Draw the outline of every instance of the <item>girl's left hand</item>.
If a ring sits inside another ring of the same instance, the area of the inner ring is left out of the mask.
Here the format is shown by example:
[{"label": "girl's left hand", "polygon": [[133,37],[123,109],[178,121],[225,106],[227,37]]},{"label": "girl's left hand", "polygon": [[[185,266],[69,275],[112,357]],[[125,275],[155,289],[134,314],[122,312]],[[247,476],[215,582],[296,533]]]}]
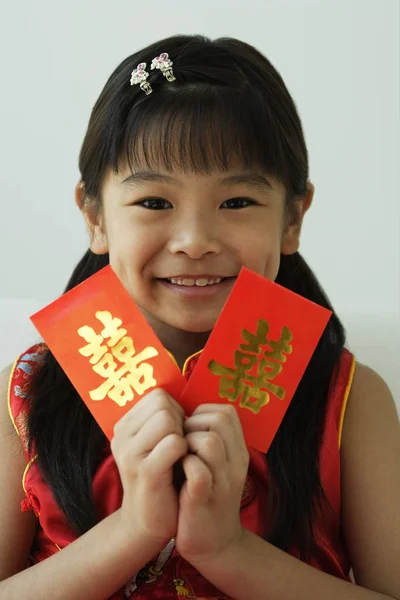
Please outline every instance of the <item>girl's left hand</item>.
[{"label": "girl's left hand", "polygon": [[194,566],[216,559],[218,555],[232,545],[240,541],[243,532],[240,520],[240,505],[249,463],[249,455],[246,447],[240,422],[235,408],[231,405],[209,404],[199,406],[184,424],[184,431],[188,446],[188,453],[183,459],[182,463],[186,478],[180,494],[179,518],[176,539],[176,547],[181,556]]}]

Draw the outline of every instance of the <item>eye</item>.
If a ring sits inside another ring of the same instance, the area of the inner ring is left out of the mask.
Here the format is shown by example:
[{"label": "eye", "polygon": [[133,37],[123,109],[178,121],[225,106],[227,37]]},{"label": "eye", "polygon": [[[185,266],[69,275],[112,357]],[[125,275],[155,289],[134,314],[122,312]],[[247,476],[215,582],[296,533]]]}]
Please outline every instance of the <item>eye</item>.
[{"label": "eye", "polygon": [[142,206],[148,209],[153,210],[163,210],[172,208],[172,204],[168,201],[164,199],[160,198],[148,198],[140,201],[135,204],[141,206]]},{"label": "eye", "polygon": [[236,197],[238,198],[232,198],[223,202],[221,205],[221,208],[234,209],[239,209],[247,207],[252,205],[256,205],[256,202],[248,198],[240,197]]}]

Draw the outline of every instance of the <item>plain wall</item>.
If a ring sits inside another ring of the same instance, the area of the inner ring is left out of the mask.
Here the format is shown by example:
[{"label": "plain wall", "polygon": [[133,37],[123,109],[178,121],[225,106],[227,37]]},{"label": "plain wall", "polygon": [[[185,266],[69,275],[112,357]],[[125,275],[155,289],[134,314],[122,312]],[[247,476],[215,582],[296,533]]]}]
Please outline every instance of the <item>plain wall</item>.
[{"label": "plain wall", "polygon": [[237,2],[204,0],[200,3],[177,0],[167,3],[155,0],[150,4],[121,0],[110,2],[90,0],[66,2],[43,1],[0,4],[1,137],[0,142],[1,171],[0,256],[0,369],[38,338],[27,317],[60,295],[74,266],[88,245],[83,221],[74,203],[74,187],[79,177],[77,158],[92,106],[108,77],[120,61],[147,43],[177,33],[202,33],[212,37],[233,36],[251,43],[264,52],[281,73],[299,108],[310,154],[311,179],[316,187],[315,203],[306,218],[302,239],[302,252],[324,286],[347,329],[350,349],[363,361],[382,373],[400,403],[399,235],[399,0],[340,0]]}]

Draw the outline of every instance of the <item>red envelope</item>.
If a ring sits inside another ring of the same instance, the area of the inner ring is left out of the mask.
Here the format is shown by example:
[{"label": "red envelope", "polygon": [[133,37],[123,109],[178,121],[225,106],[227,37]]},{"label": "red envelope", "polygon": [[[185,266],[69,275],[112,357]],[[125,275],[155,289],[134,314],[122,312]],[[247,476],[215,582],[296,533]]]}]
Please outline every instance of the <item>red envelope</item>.
[{"label": "red envelope", "polygon": [[108,438],[112,439],[114,425],[144,394],[156,387],[161,387],[175,398],[179,398],[186,382],[178,367],[159,340],[111,267],[107,266],[91,277],[31,317],[32,321]]},{"label": "red envelope", "polygon": [[332,312],[247,269],[243,268],[204,349],[202,354],[181,397],[181,403],[189,415],[202,403],[231,403],[237,408],[247,444],[263,452],[267,452]]}]

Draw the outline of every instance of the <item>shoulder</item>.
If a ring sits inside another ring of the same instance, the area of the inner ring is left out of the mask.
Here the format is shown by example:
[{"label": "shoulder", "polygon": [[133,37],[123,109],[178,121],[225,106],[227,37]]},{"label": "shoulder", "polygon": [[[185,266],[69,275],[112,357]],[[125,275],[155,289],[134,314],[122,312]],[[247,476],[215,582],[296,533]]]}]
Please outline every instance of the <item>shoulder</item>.
[{"label": "shoulder", "polygon": [[366,587],[394,597],[400,597],[400,584],[398,576],[398,557],[400,553],[400,513],[398,509],[398,499],[400,495],[400,428],[397,408],[389,388],[380,375],[367,366],[357,363],[345,413],[341,451],[342,505],[343,528],[357,583]]},{"label": "shoulder", "polygon": [[361,421],[365,424],[369,421],[376,425],[380,423],[380,414],[384,423],[389,418],[390,422],[398,423],[398,414],[395,402],[392,394],[387,384],[381,376],[371,368],[358,362],[355,365],[354,375],[347,404],[343,428],[343,442],[354,433],[354,428],[358,429]]},{"label": "shoulder", "polygon": [[10,365],[6,367],[3,371],[0,372],[0,393],[5,394],[7,395],[8,391],[8,387],[10,379],[11,374],[13,370],[14,365],[10,364]]},{"label": "shoulder", "polygon": [[357,361],[354,377],[354,381],[351,394],[356,395],[361,392],[365,394],[366,390],[372,385],[375,392],[383,392],[391,396],[391,393],[387,384],[381,376],[372,368]]}]

